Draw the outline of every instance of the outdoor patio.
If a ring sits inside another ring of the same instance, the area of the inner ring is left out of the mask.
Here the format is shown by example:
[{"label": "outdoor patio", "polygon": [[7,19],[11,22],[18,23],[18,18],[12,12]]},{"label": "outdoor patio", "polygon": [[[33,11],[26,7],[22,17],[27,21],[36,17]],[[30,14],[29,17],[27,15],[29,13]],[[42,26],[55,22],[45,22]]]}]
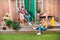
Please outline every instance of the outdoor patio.
[{"label": "outdoor patio", "polygon": [[[26,23],[25,22],[25,26],[19,29],[17,32],[15,31],[11,28],[6,27],[6,30],[3,30],[1,26],[0,29],[0,34],[14,34],[27,33],[37,33],[37,30],[35,30],[31,27],[35,26],[33,27],[37,26],[37,25],[33,23],[33,26],[30,26]],[[55,27],[53,28],[48,29],[46,32],[42,32],[44,33],[55,32],[60,32],[60,23],[59,23],[55,21]],[[49,22],[48,21],[48,23],[49,23]]]}]

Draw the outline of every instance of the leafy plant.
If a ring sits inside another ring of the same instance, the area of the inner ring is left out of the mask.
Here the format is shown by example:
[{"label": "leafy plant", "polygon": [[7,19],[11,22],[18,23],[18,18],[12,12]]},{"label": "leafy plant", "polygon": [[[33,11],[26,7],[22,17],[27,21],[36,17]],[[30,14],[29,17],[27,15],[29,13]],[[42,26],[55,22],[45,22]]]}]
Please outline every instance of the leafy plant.
[{"label": "leafy plant", "polygon": [[8,25],[12,24],[12,20],[5,20],[6,25]]},{"label": "leafy plant", "polygon": [[17,28],[21,25],[17,22],[13,21],[11,25],[10,25],[12,28],[17,30]]},{"label": "leafy plant", "polygon": [[39,13],[41,12],[40,9],[37,9],[36,12]]}]

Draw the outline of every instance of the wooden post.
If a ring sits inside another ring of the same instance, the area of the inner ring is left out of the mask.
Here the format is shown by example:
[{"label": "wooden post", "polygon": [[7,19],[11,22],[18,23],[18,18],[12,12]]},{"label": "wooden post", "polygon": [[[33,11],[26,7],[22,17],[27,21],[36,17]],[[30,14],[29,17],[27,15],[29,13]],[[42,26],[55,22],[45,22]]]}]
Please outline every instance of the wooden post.
[{"label": "wooden post", "polygon": [[42,0],[42,11],[43,13],[44,4],[44,0]]},{"label": "wooden post", "polygon": [[12,21],[12,15],[11,4],[11,0],[8,0],[9,7],[9,11],[11,19]]}]

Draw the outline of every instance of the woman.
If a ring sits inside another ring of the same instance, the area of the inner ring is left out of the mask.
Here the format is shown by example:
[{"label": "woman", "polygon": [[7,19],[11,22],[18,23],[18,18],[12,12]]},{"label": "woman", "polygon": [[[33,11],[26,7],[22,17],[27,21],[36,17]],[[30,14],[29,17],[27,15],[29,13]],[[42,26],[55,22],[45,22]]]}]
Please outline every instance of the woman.
[{"label": "woman", "polygon": [[42,30],[46,31],[47,29],[47,24],[45,20],[44,18],[39,26],[38,24],[37,27],[33,27],[33,29],[39,30],[38,31],[37,35],[41,35]]},{"label": "woman", "polygon": [[25,10],[23,6],[22,6],[20,10],[19,8],[19,13],[23,14],[24,18],[26,18],[29,25],[32,25],[30,19],[30,18],[27,14],[26,16],[27,11]]}]

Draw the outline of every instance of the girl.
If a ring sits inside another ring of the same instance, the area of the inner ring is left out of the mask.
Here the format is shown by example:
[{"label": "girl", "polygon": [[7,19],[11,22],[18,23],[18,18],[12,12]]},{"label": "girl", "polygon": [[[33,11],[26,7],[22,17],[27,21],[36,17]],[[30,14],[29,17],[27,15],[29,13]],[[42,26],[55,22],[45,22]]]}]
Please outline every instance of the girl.
[{"label": "girl", "polygon": [[32,25],[30,20],[30,16],[25,14],[28,13],[26,11],[23,6],[22,6],[20,10],[19,9],[19,13],[23,14],[24,18],[26,18],[29,25]]},{"label": "girl", "polygon": [[32,28],[37,30],[38,30],[38,31],[37,35],[41,35],[42,30],[46,31],[47,29],[47,24],[45,20],[43,19],[41,24],[39,25],[36,26],[38,27],[34,27]]}]

